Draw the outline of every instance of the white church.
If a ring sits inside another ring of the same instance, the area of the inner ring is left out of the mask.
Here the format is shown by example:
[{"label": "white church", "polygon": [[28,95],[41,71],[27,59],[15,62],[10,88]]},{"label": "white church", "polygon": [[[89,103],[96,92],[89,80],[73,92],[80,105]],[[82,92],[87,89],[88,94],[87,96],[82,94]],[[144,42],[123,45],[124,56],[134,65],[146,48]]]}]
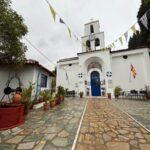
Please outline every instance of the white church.
[{"label": "white church", "polygon": [[[82,52],[77,54],[77,57],[69,58],[62,59],[57,62],[57,87],[62,86],[70,91],[75,91],[78,96],[80,92],[84,92],[84,96],[99,96],[106,97],[111,94],[112,98],[114,95],[114,91],[115,87],[119,86],[125,91],[129,91],[134,89],[136,90],[140,90],[145,88],[145,86],[150,86],[150,52],[148,48],[142,48],[130,50],[128,49],[113,51],[109,49],[105,50],[105,51],[101,49],[105,48],[104,32],[100,32],[100,26],[99,21],[92,21],[84,25],[84,35],[82,38],[82,43],[85,43],[82,48]],[[136,71],[135,76],[133,76],[131,70],[131,66],[133,66],[135,71]]]}]

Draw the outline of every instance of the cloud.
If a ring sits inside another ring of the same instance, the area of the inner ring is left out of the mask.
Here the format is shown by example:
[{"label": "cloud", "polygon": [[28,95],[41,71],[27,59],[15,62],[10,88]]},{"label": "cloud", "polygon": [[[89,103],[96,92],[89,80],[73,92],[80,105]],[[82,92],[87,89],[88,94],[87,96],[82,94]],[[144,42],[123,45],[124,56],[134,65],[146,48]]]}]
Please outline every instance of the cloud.
[{"label": "cloud", "polygon": [[[84,35],[84,24],[90,21],[91,17],[95,20],[100,20],[100,30],[105,32],[105,39],[107,45],[117,38],[131,26],[136,22],[136,17],[138,10],[140,6],[141,0],[97,0],[78,0],[80,1],[72,0],[57,0],[53,1],[49,0],[54,8],[65,22],[69,25],[76,35],[80,37]],[[68,32],[65,26],[57,21],[56,23],[54,22],[48,7],[47,3],[43,0],[26,0],[22,1],[16,0],[12,0],[13,4],[12,6],[18,13],[22,15],[29,29],[29,32],[27,36],[33,44],[37,47],[51,60],[55,63],[62,58],[76,56],[76,52],[81,52],[81,44],[74,39],[70,39]],[[37,52],[27,43],[28,48],[27,57],[37,59],[41,63],[47,67],[52,68],[54,64],[51,64],[42,56]]]}]

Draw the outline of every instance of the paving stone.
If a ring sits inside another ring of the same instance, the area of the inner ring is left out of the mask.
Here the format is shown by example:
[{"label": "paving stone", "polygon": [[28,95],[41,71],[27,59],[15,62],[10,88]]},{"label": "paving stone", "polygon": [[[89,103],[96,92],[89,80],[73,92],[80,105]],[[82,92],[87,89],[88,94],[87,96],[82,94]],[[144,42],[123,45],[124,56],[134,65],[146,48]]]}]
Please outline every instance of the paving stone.
[{"label": "paving stone", "polygon": [[21,142],[21,140],[26,136],[19,136],[19,135],[12,138],[5,142],[9,143],[16,144],[20,142]]},{"label": "paving stone", "polygon": [[128,141],[129,139],[129,138],[123,135],[118,135],[118,141]]},{"label": "paving stone", "polygon": [[136,137],[142,139],[140,138],[144,138],[142,134],[140,133],[136,133],[135,136]]},{"label": "paving stone", "polygon": [[55,133],[51,134],[46,134],[44,135],[44,139],[47,140],[51,141],[56,135]]},{"label": "paving stone", "polygon": [[1,134],[5,136],[9,135],[11,132],[10,130],[5,130],[7,131],[2,131]]},{"label": "paving stone", "polygon": [[124,135],[125,134],[129,133],[129,131],[121,129],[122,130],[118,130],[119,133]]},{"label": "paving stone", "polygon": [[[78,150],[83,149],[88,150],[88,146],[92,145],[91,150],[94,146],[95,149],[100,150],[100,149],[105,150],[103,149],[112,150],[140,150],[139,148],[139,144],[150,144],[149,139],[150,141],[150,134],[143,129],[143,128],[127,115],[119,110],[119,109],[112,104],[112,102],[113,101],[93,99],[95,100],[89,100],[88,103],[87,107],[83,120],[80,131],[79,136],[77,141],[77,145],[76,150]],[[146,148],[148,147],[147,145],[142,146]],[[145,149],[140,149],[143,150]]]},{"label": "paving stone", "polygon": [[130,143],[133,148],[138,148],[138,141],[134,140],[131,140]]},{"label": "paving stone", "polygon": [[68,137],[69,135],[69,133],[65,130],[61,131],[58,135],[60,137]]},{"label": "paving stone", "polygon": [[103,138],[105,142],[107,142],[111,140],[112,139],[111,136],[110,136],[107,134],[103,134]]},{"label": "paving stone", "polygon": [[140,149],[143,150],[150,150],[150,144],[140,144]]},{"label": "paving stone", "polygon": [[108,150],[129,150],[129,144],[124,142],[108,142],[107,145]]},{"label": "paving stone", "polygon": [[42,139],[43,136],[39,134],[32,134],[34,135],[29,135],[25,137],[23,141],[26,142],[35,142]]},{"label": "paving stone", "polygon": [[53,138],[52,143],[57,147],[64,147],[68,146],[68,139],[66,138],[62,138],[58,137],[54,139]]},{"label": "paving stone", "polygon": [[28,142],[24,143],[18,144],[20,145],[16,148],[19,149],[26,149],[24,150],[28,149],[32,149],[34,147],[35,143],[36,142]]},{"label": "paving stone", "polygon": [[43,140],[41,141],[35,146],[33,150],[42,150],[44,146],[46,143],[46,142],[47,141]]},{"label": "paving stone", "polygon": [[15,146],[10,144],[2,143],[0,145],[0,150],[14,150],[15,148]]}]

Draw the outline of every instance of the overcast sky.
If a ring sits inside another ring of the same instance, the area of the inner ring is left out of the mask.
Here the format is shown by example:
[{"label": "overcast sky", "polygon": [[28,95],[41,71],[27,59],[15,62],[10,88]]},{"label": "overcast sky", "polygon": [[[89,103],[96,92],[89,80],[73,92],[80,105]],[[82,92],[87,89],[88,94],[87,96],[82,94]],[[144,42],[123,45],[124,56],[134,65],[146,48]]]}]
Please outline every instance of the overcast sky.
[{"label": "overcast sky", "polygon": [[[80,37],[83,36],[84,28],[84,24],[90,21],[91,17],[94,20],[100,20],[100,30],[105,32],[105,41],[106,45],[114,41],[115,40],[132,26],[136,21],[137,13],[141,3],[141,0],[48,0],[57,12],[71,28],[74,33]],[[53,19],[48,7],[47,3],[43,0],[12,0],[13,3],[12,6],[19,14],[23,16],[25,24],[28,26],[29,31],[26,37],[51,60],[55,64],[59,59],[76,56],[77,53],[82,51],[81,44],[77,42],[74,38],[70,39],[66,27],[62,24],[57,21],[54,23]],[[28,47],[27,58],[38,60],[40,63],[49,69],[51,69],[55,66],[49,62],[42,56],[37,52],[26,42],[25,42]],[[126,48],[126,44],[121,47],[117,45],[118,48]]]}]

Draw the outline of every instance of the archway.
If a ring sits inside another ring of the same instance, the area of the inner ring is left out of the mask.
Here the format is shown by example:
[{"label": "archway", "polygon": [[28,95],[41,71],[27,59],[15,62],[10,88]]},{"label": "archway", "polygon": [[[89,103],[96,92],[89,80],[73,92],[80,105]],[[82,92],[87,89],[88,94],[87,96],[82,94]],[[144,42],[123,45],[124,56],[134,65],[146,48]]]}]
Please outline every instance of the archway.
[{"label": "archway", "polygon": [[94,70],[91,74],[91,92],[92,96],[101,96],[101,92],[100,81],[100,76],[99,72],[95,71]]}]

